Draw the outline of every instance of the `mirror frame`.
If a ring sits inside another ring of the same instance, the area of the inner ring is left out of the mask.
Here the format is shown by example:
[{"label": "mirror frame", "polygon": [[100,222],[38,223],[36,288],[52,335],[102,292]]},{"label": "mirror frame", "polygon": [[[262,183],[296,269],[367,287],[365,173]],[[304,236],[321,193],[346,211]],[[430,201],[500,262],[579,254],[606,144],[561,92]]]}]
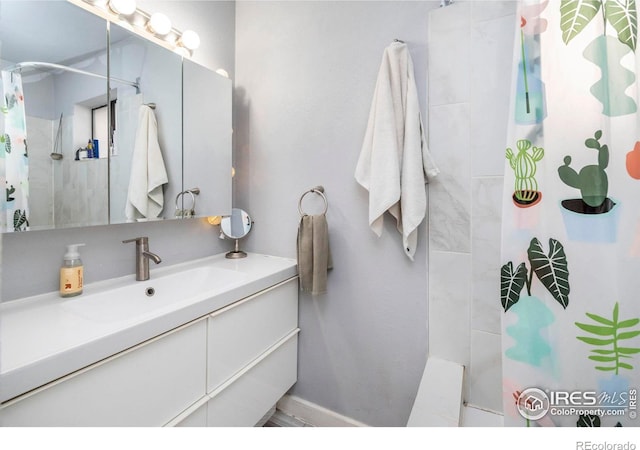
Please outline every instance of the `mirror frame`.
[{"label": "mirror frame", "polygon": [[[246,252],[240,250],[239,245],[240,239],[246,237],[253,228],[253,221],[250,216],[245,210],[238,208],[232,208],[231,215],[224,216],[221,221],[220,226],[222,234],[227,237],[235,240],[235,249],[225,254],[226,259],[234,259],[243,258],[247,256]],[[239,235],[232,234],[234,217],[236,217],[236,221],[239,214],[243,230],[243,234]],[[248,222],[245,224],[245,220]]]}]

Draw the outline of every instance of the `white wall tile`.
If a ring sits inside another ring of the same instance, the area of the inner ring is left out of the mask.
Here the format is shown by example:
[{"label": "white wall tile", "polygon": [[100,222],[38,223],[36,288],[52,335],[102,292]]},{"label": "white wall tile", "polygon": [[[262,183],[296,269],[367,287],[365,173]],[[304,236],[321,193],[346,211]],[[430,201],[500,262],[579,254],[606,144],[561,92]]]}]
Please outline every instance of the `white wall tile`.
[{"label": "white wall tile", "polygon": [[470,252],[471,164],[468,131],[469,115],[468,104],[459,104],[430,107],[429,141],[431,152],[441,172],[429,186],[429,220],[430,246],[431,250],[462,252]]},{"label": "white wall tile", "polygon": [[429,71],[429,99],[430,105],[438,105],[462,102],[468,101],[470,72],[469,67],[471,45],[470,40],[470,5],[464,2],[430,12],[429,29],[429,51],[428,55]]},{"label": "white wall tile", "polygon": [[[478,1],[458,1],[450,6],[432,11],[429,18],[429,145],[443,173],[430,185],[429,232],[430,258],[429,265],[430,287],[429,335],[430,354],[462,362],[468,356],[468,375],[465,381],[465,394],[478,408],[501,410],[500,380],[501,376],[499,277],[501,233],[501,210],[506,141],[517,5],[515,1]],[[464,292],[465,276],[469,276],[469,291],[466,298]],[[460,320],[469,322],[469,329],[463,330]]]},{"label": "white wall tile", "polygon": [[471,20],[472,2],[466,1],[456,1],[447,7],[435,9],[429,13],[429,40],[440,37],[443,32],[446,33],[452,30],[468,30]]},{"label": "white wall tile", "polygon": [[513,52],[513,39],[516,23],[515,16],[511,15],[487,21],[473,23],[471,34],[472,47],[470,64],[473,69],[472,89],[470,93],[471,105],[471,121],[470,126],[472,153],[473,176],[494,176],[503,175],[510,99]]},{"label": "white wall tile", "polygon": [[470,405],[474,405],[497,412],[502,412],[502,375],[501,352],[501,336],[496,334],[473,330],[471,332],[471,362],[468,374],[468,392],[466,400]]},{"label": "white wall tile", "polygon": [[500,281],[501,222],[502,210],[503,177],[488,177],[486,178],[474,178],[472,184],[472,273],[473,287],[471,313],[471,326],[473,330],[480,330],[499,334],[501,330]]},{"label": "white wall tile", "polygon": [[470,334],[471,256],[469,254],[431,251],[429,275],[430,285],[429,315],[431,319],[429,323],[429,355],[469,366]]},{"label": "white wall tile", "polygon": [[[27,116],[26,119],[28,136],[29,168],[29,220],[31,229],[53,226],[53,197],[52,193],[53,181],[53,166],[60,163],[51,159],[49,154],[53,152],[54,130],[53,121]],[[57,129],[57,122],[55,128]]]},{"label": "white wall tile", "polygon": [[494,0],[475,0],[471,2],[471,17],[474,22],[493,19],[509,15],[513,15],[516,13],[518,2],[517,0],[506,0],[502,1]]}]

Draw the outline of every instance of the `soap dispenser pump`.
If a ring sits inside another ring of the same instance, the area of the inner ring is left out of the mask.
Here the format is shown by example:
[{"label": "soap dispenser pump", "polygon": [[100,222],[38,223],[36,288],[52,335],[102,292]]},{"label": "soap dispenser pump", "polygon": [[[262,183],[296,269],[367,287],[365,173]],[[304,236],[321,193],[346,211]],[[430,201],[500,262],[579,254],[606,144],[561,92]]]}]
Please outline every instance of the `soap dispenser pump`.
[{"label": "soap dispenser pump", "polygon": [[63,263],[60,269],[60,288],[59,292],[61,297],[72,297],[82,294],[83,288],[83,265],[77,248],[86,244],[81,244],[73,244],[67,245],[67,250],[63,258]]}]

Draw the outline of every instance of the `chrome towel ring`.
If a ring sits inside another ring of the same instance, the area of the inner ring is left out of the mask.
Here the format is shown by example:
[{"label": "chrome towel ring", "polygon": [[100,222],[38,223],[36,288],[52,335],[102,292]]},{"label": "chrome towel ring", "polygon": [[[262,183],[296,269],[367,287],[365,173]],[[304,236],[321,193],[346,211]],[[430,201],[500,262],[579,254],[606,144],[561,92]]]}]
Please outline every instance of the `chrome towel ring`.
[{"label": "chrome towel ring", "polygon": [[[194,217],[195,215],[196,198],[195,195],[199,195],[200,189],[196,187],[191,189],[178,193],[176,197],[175,204],[176,210],[175,217],[182,218],[187,218]],[[181,209],[179,205],[179,200],[186,194],[190,194],[192,202],[191,208],[184,208],[184,203]]]},{"label": "chrome towel ring", "polygon": [[317,194],[323,198],[324,204],[324,210],[321,214],[326,214],[328,207],[328,202],[326,197],[324,193],[324,186],[317,186],[305,192],[304,192],[300,198],[298,205],[298,209],[301,216],[309,215],[303,211],[302,206],[302,202],[304,198],[307,194],[313,193]]}]

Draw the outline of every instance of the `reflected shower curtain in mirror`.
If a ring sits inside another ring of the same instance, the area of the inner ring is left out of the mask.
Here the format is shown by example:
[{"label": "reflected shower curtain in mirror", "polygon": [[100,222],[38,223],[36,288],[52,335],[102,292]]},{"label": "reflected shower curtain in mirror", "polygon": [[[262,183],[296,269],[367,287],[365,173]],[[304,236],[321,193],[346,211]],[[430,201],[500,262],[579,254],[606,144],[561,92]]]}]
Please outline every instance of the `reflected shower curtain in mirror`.
[{"label": "reflected shower curtain in mirror", "polygon": [[516,28],[511,106],[505,156],[501,266],[502,345],[504,422],[508,426],[638,426],[636,395],[640,384],[640,164],[639,65],[637,50],[637,14],[635,1],[591,0],[521,0]]},{"label": "reflected shower curtain in mirror", "polygon": [[6,189],[6,194],[1,201],[0,226],[3,231],[24,231],[28,229],[29,225],[28,219],[29,215],[28,201],[29,197],[29,171],[25,106],[21,75],[12,72],[2,71],[3,104],[2,109],[2,117],[3,125],[0,137],[0,176]]}]

